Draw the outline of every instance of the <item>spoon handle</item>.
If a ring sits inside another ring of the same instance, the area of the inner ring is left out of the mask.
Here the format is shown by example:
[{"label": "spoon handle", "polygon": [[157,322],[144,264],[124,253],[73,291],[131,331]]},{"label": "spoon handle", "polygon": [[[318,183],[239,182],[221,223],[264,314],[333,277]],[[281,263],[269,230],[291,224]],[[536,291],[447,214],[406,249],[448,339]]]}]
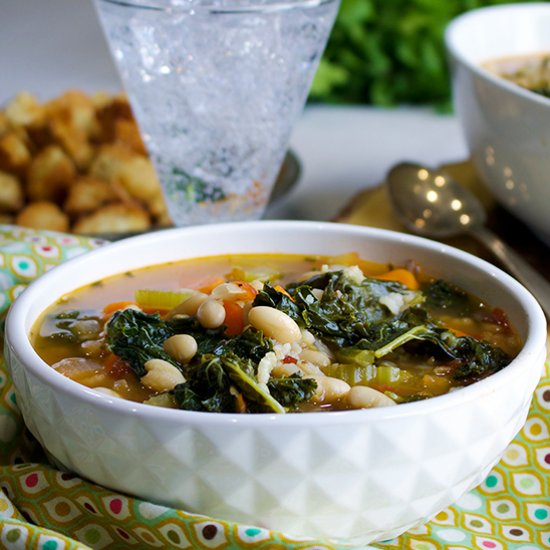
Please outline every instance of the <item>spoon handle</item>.
[{"label": "spoon handle", "polygon": [[525,286],[535,297],[547,316],[550,320],[550,283],[524,260],[521,256],[514,251],[507,245],[496,235],[491,231],[483,227],[476,227],[469,235],[475,237],[491,250],[495,255],[517,280]]}]

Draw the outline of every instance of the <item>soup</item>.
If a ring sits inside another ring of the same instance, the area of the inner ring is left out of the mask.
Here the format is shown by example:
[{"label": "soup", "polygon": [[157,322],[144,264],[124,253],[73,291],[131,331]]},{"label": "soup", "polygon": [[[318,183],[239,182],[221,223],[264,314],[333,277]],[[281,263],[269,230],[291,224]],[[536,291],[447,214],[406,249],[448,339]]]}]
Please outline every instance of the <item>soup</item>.
[{"label": "soup", "polygon": [[477,381],[507,366],[522,345],[504,313],[446,281],[434,279],[413,262],[401,267],[370,262],[351,253],[336,257],[285,255],[239,255],[208,257],[150,267],[108,278],[65,295],[42,315],[31,331],[31,340],[38,354],[58,372],[84,385],[111,396],[158,406],[208,412],[269,413],[331,411],[393,405],[438,396]]},{"label": "soup", "polygon": [[524,56],[513,56],[489,61],[484,64],[484,67],[501,77],[511,81],[522,87],[539,94],[550,98],[550,53],[540,53]]}]

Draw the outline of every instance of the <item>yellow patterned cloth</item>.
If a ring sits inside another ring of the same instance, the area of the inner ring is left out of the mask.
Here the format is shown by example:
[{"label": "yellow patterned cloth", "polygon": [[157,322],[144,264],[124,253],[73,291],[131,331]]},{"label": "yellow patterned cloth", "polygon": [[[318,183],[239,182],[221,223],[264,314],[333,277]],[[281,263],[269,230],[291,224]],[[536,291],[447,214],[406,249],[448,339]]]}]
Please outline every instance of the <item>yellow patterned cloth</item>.
[{"label": "yellow patterned cloth", "polygon": [[[195,549],[334,550],[338,547],[326,541],[297,539],[280,533],[191,514],[149,503],[104,489],[65,472],[58,471],[49,465],[42,450],[25,428],[17,408],[15,393],[6,367],[2,362],[0,371],[0,549],[39,549],[43,550],[185,548]],[[528,420],[499,463],[479,487],[463,496],[457,503],[438,514],[431,522],[396,539],[371,545],[379,549],[442,550],[541,550],[550,546],[550,368],[547,360],[545,373],[536,391]],[[103,244],[99,241],[60,234],[27,230],[0,225],[0,311],[3,315],[27,284],[56,264]]]}]

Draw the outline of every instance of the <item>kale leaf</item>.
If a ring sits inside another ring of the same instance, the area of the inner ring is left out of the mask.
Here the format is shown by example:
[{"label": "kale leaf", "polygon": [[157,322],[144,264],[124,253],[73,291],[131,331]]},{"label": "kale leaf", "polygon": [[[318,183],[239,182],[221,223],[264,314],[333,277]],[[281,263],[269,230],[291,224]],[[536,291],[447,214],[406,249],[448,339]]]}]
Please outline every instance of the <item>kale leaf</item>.
[{"label": "kale leaf", "polygon": [[182,194],[189,203],[215,202],[220,201],[226,198],[226,194],[220,186],[213,184],[207,182],[198,177],[190,175],[179,167],[173,167],[171,172],[168,177],[167,188],[170,195]]},{"label": "kale leaf", "polygon": [[144,365],[148,360],[157,358],[166,360],[177,367],[177,363],[163,350],[162,343],[175,333],[172,327],[166,322],[162,320],[158,314],[148,314],[134,308],[128,308],[123,310],[115,312],[107,324],[107,340],[109,347],[113,353],[126,360],[136,375],[140,377],[144,376],[146,372]]},{"label": "kale leaf", "polygon": [[[390,294],[411,294],[408,290],[399,283],[366,278],[360,283],[355,282],[346,275],[345,271],[333,271],[317,275],[299,284],[289,285],[288,289],[293,301],[287,298],[287,302],[281,302],[285,307],[284,311],[294,318],[297,322],[336,347],[353,346],[362,339],[370,341],[377,340],[389,341],[395,334],[396,326],[391,329],[391,335],[380,335],[380,329],[395,317],[379,299]],[[315,295],[312,289],[320,289],[324,292],[320,300]],[[405,324],[401,329],[404,333],[409,327]]]},{"label": "kale leaf", "polygon": [[230,392],[231,381],[224,368],[221,357],[211,354],[204,354],[199,361],[187,365],[184,369],[185,382],[176,386],[172,392],[179,407],[184,409],[213,412],[226,412],[233,411],[235,407],[235,398]]},{"label": "kale leaf", "polygon": [[236,399],[231,389],[232,385],[243,395],[248,408],[256,412],[269,412],[284,413],[285,409],[267,390],[258,383],[254,375],[255,369],[251,359],[240,357],[229,350],[220,355],[209,354],[202,357],[200,362],[189,365],[184,369],[185,383],[177,385],[172,392],[180,408],[217,412],[236,412]]},{"label": "kale leaf", "polygon": [[[257,364],[274,346],[261,332],[250,327],[235,337],[228,337],[224,332],[224,327],[205,330],[195,318],[186,318],[162,320],[158,314],[149,314],[130,308],[115,313],[107,325],[107,339],[111,351],[128,362],[136,375],[140,378],[146,374],[144,365],[148,360],[156,358],[164,359],[182,370],[187,381],[175,387],[171,392],[180,407],[190,410],[229,412],[235,411],[235,398],[230,389],[233,384],[258,411],[284,412],[284,408],[263,388],[256,381]],[[196,339],[198,346],[196,357],[191,363],[182,367],[163,350],[163,342],[170,336],[181,333],[190,334]]]},{"label": "kale leaf", "polygon": [[221,356],[230,353],[240,357],[251,359],[254,363],[258,363],[267,353],[273,349],[271,341],[266,338],[261,331],[249,327],[240,334],[234,337],[224,339],[219,342],[217,346],[213,349],[213,353]]},{"label": "kale leaf", "polygon": [[41,331],[41,335],[53,341],[72,343],[80,343],[100,336],[101,328],[98,316],[94,311],[73,310],[63,311],[47,316]]},{"label": "kale leaf", "polygon": [[[285,312],[331,347],[339,360],[345,363],[367,366],[403,345],[410,353],[428,356],[436,355],[460,363],[453,376],[468,383],[499,370],[509,363],[510,359],[504,351],[487,343],[467,336],[459,337],[440,325],[430,314],[430,309],[471,310],[469,298],[465,292],[444,281],[437,281],[426,288],[425,299],[418,293],[410,305],[395,315],[379,300],[390,294],[412,294],[399,283],[366,278],[360,283],[351,280],[344,271],[334,271],[316,275],[305,281],[287,286],[291,299],[266,284],[253,305],[269,305]],[[324,290],[320,300],[313,292],[314,288]]]},{"label": "kale leaf", "polygon": [[477,340],[469,336],[462,336],[458,337],[448,331],[444,331],[441,336],[442,348],[452,357],[460,362],[459,368],[453,373],[453,377],[458,380],[462,380],[466,383],[470,383],[500,370],[510,362],[511,358],[500,348],[493,346],[487,342],[482,340]]},{"label": "kale leaf", "polygon": [[430,308],[436,310],[458,310],[464,315],[471,310],[470,301],[467,293],[446,281],[440,279],[428,285],[422,292],[426,298],[425,305]]},{"label": "kale leaf", "polygon": [[280,403],[284,406],[290,408],[295,408],[301,402],[309,400],[313,395],[317,387],[317,382],[311,378],[303,378],[298,374],[294,374],[287,377],[279,378],[271,378],[267,385],[271,395]]},{"label": "kale leaf", "polygon": [[268,283],[265,283],[262,290],[258,293],[253,302],[253,306],[265,306],[272,307],[284,312],[302,326],[304,325],[304,321],[301,316],[301,310],[290,297],[276,289]]}]

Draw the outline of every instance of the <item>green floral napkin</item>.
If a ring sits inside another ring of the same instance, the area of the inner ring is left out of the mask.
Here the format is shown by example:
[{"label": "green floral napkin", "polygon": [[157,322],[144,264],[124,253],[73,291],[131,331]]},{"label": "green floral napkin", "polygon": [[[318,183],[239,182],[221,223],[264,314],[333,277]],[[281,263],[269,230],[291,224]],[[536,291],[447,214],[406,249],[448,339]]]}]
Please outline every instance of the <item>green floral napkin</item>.
[{"label": "green floral napkin", "polygon": [[[197,549],[289,549],[332,550],[338,547],[329,542],[293,537],[259,528],[222,521],[160,506],[113,492],[56,469],[49,465],[42,450],[26,430],[17,408],[15,393],[6,366],[0,363],[0,548],[17,549],[29,548],[47,550],[103,548],[112,549],[186,548]],[[373,544],[371,548],[426,550],[538,550],[550,547],[550,368],[548,360],[545,374],[536,391],[527,423],[482,485],[464,496],[454,505],[441,512],[429,523],[393,540]],[[4,317],[10,304],[32,280],[58,263],[102,245],[101,241],[48,232],[41,232],[0,225],[0,315]]]}]

